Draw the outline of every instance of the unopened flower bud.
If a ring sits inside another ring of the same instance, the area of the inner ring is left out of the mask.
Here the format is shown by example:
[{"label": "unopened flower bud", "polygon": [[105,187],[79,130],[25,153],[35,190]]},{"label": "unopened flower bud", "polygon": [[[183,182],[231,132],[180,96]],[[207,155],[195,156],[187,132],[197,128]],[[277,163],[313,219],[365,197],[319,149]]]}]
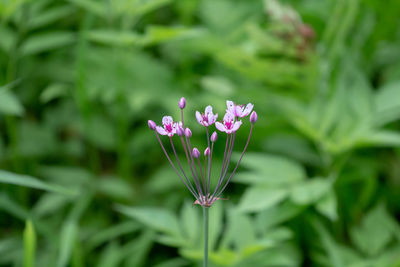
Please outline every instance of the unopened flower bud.
[{"label": "unopened flower bud", "polygon": [[178,125],[176,130],[176,134],[179,136],[183,136],[184,135],[184,131],[182,127]]},{"label": "unopened flower bud", "polygon": [[215,142],[216,141],[218,136],[216,131],[214,131],[211,136],[211,142]]},{"label": "unopened flower bud", "polygon": [[199,150],[195,147],[194,149],[193,147],[193,152],[192,153],[193,157],[197,158],[201,155],[200,154]]},{"label": "unopened flower bud", "polygon": [[184,132],[186,137],[191,137],[192,135],[192,133],[190,129],[188,128],[186,128]]},{"label": "unopened flower bud", "polygon": [[153,130],[156,128],[156,123],[154,121],[150,120],[148,120],[148,127]]},{"label": "unopened flower bud", "polygon": [[184,97],[182,97],[179,102],[179,108],[181,109],[185,108],[186,104],[186,101]]},{"label": "unopened flower bud", "polygon": [[257,113],[254,111],[253,111],[250,116],[250,122],[254,124],[257,120],[258,118]]},{"label": "unopened flower bud", "polygon": [[210,149],[211,148],[207,147],[204,152],[204,156],[209,156],[210,154]]}]

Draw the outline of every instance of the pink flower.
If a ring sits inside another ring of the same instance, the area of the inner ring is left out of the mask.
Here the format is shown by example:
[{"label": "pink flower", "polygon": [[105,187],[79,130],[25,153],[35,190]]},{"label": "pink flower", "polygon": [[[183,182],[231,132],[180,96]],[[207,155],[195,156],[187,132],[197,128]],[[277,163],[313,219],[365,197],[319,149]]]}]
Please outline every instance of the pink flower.
[{"label": "pink flower", "polygon": [[223,132],[230,133],[235,132],[238,130],[242,123],[241,121],[236,121],[235,123],[235,117],[232,113],[228,112],[224,115],[223,123],[218,122],[217,121],[215,125],[217,129]]},{"label": "pink flower", "polygon": [[246,116],[249,115],[252,110],[254,106],[253,104],[249,103],[246,106],[246,107],[243,105],[237,105],[232,101],[227,100],[226,105],[227,103],[227,112],[228,112],[232,113],[235,117],[239,117],[241,118]]},{"label": "pink flower", "polygon": [[[181,115],[181,121],[174,122],[172,116],[164,116],[162,119],[162,125],[157,126],[155,122],[151,120],[148,121],[149,128],[153,130],[156,137],[162,149],[173,169],[187,188],[196,199],[194,203],[206,207],[212,206],[215,201],[223,198],[219,198],[231,180],[237,169],[249,144],[252,134],[254,126],[258,118],[257,113],[253,110],[254,106],[250,103],[245,106],[241,105],[237,105],[231,101],[226,101],[227,107],[226,113],[220,122],[215,122],[219,114],[214,114],[211,106],[206,107],[204,113],[196,112],[196,118],[198,123],[206,127],[207,146],[203,153],[205,159],[200,159],[201,154],[197,147],[192,147],[191,143],[192,131],[183,125],[184,117],[184,109],[186,105],[186,100],[182,97],[179,102],[179,106]],[[222,166],[220,177],[215,185],[214,189],[210,188],[211,183],[211,176],[213,153],[213,149],[218,137],[217,132],[212,130],[212,135],[208,127],[215,123],[217,130],[227,133],[227,142],[225,146],[224,159]],[[240,157],[231,173],[227,176],[231,160],[234,144],[236,132],[242,124],[241,118],[248,116],[251,123],[248,138]],[[172,136],[178,135],[183,147],[191,174],[187,175],[180,161]],[[177,166],[172,160],[159,135],[165,135],[169,136],[171,148],[176,160]]]},{"label": "pink flower", "polygon": [[194,158],[199,158],[200,154],[199,150],[195,147],[196,148],[193,148],[192,154]]},{"label": "pink flower", "polygon": [[211,142],[216,142],[218,135],[217,137],[217,132],[214,131],[212,135],[211,136]]},{"label": "pink flower", "polygon": [[207,147],[204,152],[204,156],[209,156],[210,154],[210,149],[211,148]]},{"label": "pink flower", "polygon": [[163,127],[159,126],[156,127],[157,132],[162,135],[167,135],[170,137],[171,137],[176,133],[176,129],[178,124],[174,122],[171,116],[164,116],[162,120]]},{"label": "pink flower", "polygon": [[186,104],[186,101],[184,97],[182,97],[179,102],[179,108],[181,109],[185,108]]},{"label": "pink flower", "polygon": [[255,123],[257,122],[258,118],[258,116],[256,112],[254,110],[250,116],[250,122],[254,124]]},{"label": "pink flower", "polygon": [[156,123],[154,121],[150,120],[148,120],[148,127],[153,130],[156,128]]},{"label": "pink flower", "polygon": [[212,125],[216,120],[218,116],[218,114],[213,114],[211,106],[207,106],[205,109],[205,113],[201,113],[198,111],[196,111],[196,118],[198,122],[202,125],[207,127],[208,126]]},{"label": "pink flower", "polygon": [[185,136],[189,138],[192,136],[192,132],[191,132],[190,128],[186,128],[184,131]]},{"label": "pink flower", "polygon": [[180,122],[176,124],[176,134],[181,137],[182,136],[184,135],[184,130],[182,126],[182,122]]}]

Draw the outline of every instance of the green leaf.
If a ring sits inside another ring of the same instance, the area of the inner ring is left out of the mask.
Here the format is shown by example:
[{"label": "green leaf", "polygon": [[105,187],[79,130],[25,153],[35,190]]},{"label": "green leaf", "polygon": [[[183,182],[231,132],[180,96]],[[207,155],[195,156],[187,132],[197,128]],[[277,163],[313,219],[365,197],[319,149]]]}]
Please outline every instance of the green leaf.
[{"label": "green leaf", "polygon": [[393,238],[392,230],[388,227],[391,223],[391,219],[384,206],[385,205],[380,204],[370,211],[363,219],[360,226],[352,228],[350,232],[351,237],[356,246],[363,252],[369,255],[378,255],[389,243]]},{"label": "green leaf", "polygon": [[[313,124],[315,128],[318,128],[319,135],[324,136],[328,135],[331,130],[340,122],[342,115],[346,102],[346,97],[348,92],[346,87],[342,86],[338,86],[333,95],[332,98],[326,101],[328,103],[318,103],[318,108],[321,110],[316,110],[310,109],[311,115],[315,117]],[[322,110],[322,120],[318,115]]]},{"label": "green leaf", "polygon": [[307,180],[292,188],[290,195],[291,200],[297,204],[301,205],[305,205],[313,203],[322,198],[331,188],[332,184],[332,180],[325,178],[312,178],[314,179]]},{"label": "green leaf", "polygon": [[121,247],[118,243],[114,242],[110,242],[103,250],[97,264],[98,267],[116,267],[121,265]]},{"label": "green leaf", "polygon": [[85,136],[89,139],[89,141],[98,146],[104,149],[108,149],[110,150],[114,148],[117,142],[116,137],[116,130],[111,120],[104,116],[97,114],[91,117],[86,123],[86,125],[83,125],[84,131]]},{"label": "green leaf", "polygon": [[97,181],[96,186],[98,191],[108,196],[109,197],[116,199],[128,199],[126,200],[132,199],[133,196],[134,198],[135,193],[131,184],[130,185],[127,181],[120,178],[116,176],[106,176],[108,177],[103,177]]},{"label": "green leaf", "polygon": [[70,44],[75,41],[75,35],[71,32],[49,32],[47,33],[40,33],[30,36],[24,43],[21,48],[21,53],[23,56],[34,55],[40,53],[45,52],[59,48]]},{"label": "green leaf", "polygon": [[344,260],[340,251],[340,248],[325,227],[317,218],[313,218],[312,222],[313,226],[317,231],[319,238],[326,253],[328,257],[329,262],[326,262],[327,265],[335,267],[340,267],[345,266],[344,264]]},{"label": "green leaf", "polygon": [[252,246],[256,243],[256,235],[255,230],[253,226],[253,222],[249,216],[240,212],[235,209],[230,209],[228,213],[229,223],[228,229],[231,234],[226,233],[226,247],[229,248],[230,242],[241,254],[247,247]]},{"label": "green leaf", "polygon": [[249,266],[281,266],[290,267],[299,266],[299,262],[302,261],[300,252],[299,252],[298,248],[293,245],[289,243],[290,244],[284,244],[260,251],[254,254],[249,257],[241,259],[241,260],[232,266],[236,267]]},{"label": "green leaf", "polygon": [[125,265],[126,267],[135,266],[145,266],[145,262],[149,255],[148,255],[154,243],[155,233],[151,230],[145,230],[139,237],[127,244],[121,249],[123,252],[123,258],[126,258]]},{"label": "green leaf", "polygon": [[[308,141],[304,138],[291,134],[287,134],[283,132],[280,132],[268,137],[268,139],[263,143],[265,148],[269,151],[275,153],[284,154],[284,155],[301,162],[312,165],[317,165],[317,166],[321,164],[321,160],[319,156]],[[297,149],[292,149],[295,147]]]},{"label": "green leaf", "polygon": [[19,248],[21,242],[20,241],[20,237],[15,236],[13,237],[0,239],[0,256],[1,256],[8,254],[9,256],[10,252],[14,251]]},{"label": "green leaf", "polygon": [[134,1],[134,5],[129,5],[124,7],[131,15],[138,16],[142,16],[165,5],[173,1],[171,0],[148,0],[144,1]]},{"label": "green leaf", "polygon": [[61,83],[54,83],[45,88],[42,92],[40,96],[40,101],[43,103],[47,103],[57,98],[59,98],[67,95],[68,87],[69,89],[68,85]]},{"label": "green leaf", "polygon": [[238,207],[240,211],[247,212],[257,212],[271,207],[277,204],[287,197],[288,193],[288,189],[278,188],[268,188],[256,187],[252,187],[247,189],[242,197]]},{"label": "green leaf", "polygon": [[154,267],[184,267],[189,266],[189,262],[187,260],[180,258],[173,258],[175,259],[170,259],[163,262],[155,265]]},{"label": "green leaf", "polygon": [[142,207],[132,207],[121,205],[117,205],[116,210],[130,217],[135,219],[149,227],[155,230],[160,231],[164,233],[171,234],[176,236],[180,236],[180,230],[178,222],[176,217],[169,211],[165,209],[150,207],[146,208]]},{"label": "green leaf", "polygon": [[221,233],[223,229],[223,219],[224,211],[223,209],[224,203],[220,201],[219,202],[217,201],[212,207],[209,211],[209,247],[211,251],[217,248],[218,241],[220,237]]},{"label": "green leaf", "polygon": [[39,171],[40,175],[50,180],[55,181],[58,183],[64,184],[81,186],[86,185],[91,182],[94,177],[89,171],[83,168],[79,167],[63,166],[54,165],[50,166],[40,166]]},{"label": "green leaf", "polygon": [[0,87],[0,113],[1,113],[9,115],[16,115],[20,116],[24,114],[24,108],[18,99],[14,94],[14,93],[9,90],[8,86],[2,86],[4,87]]},{"label": "green leaf", "polygon": [[337,210],[337,201],[335,193],[332,189],[324,196],[322,198],[316,205],[316,209],[321,213],[333,221],[336,221],[338,217]]},{"label": "green leaf", "polygon": [[400,146],[400,133],[394,131],[386,130],[377,130],[379,131],[369,132],[365,133],[363,136],[358,139],[357,144],[360,146],[390,146],[388,147],[396,146],[396,147]]},{"label": "green leaf", "polygon": [[0,50],[1,48],[4,52],[9,53],[15,41],[16,35],[15,31],[12,30],[3,23],[3,24],[0,25],[0,36],[3,38],[0,38]]},{"label": "green leaf", "polygon": [[146,45],[152,45],[160,43],[165,43],[163,42],[174,40],[191,37],[195,37],[202,33],[200,30],[182,27],[174,27],[154,26],[150,26],[146,28],[146,32],[141,41],[141,44]]},{"label": "green leaf", "polygon": [[78,222],[80,218],[88,207],[93,197],[93,193],[91,189],[87,189],[84,194],[79,197],[75,202],[73,207],[69,213],[67,218],[63,224],[61,229],[59,242],[59,250],[57,262],[57,267],[67,267],[71,259],[72,254],[75,244],[78,242],[80,242],[78,232],[79,234],[79,227]]},{"label": "green leaf", "polygon": [[39,15],[33,16],[28,21],[28,27],[32,29],[42,27],[53,23],[59,20],[72,14],[74,10],[75,9],[70,6],[65,5],[57,7],[56,7],[48,9],[49,10],[41,11]]},{"label": "green leaf", "polygon": [[94,14],[101,17],[106,17],[108,10],[106,9],[106,5],[105,5],[100,2],[91,0],[67,0],[70,2],[86,10],[90,13]]},{"label": "green leaf", "polygon": [[141,227],[138,223],[131,221],[126,221],[128,222],[123,222],[116,225],[111,226],[105,229],[102,229],[89,238],[87,242],[87,246],[88,250],[91,250],[95,248],[108,241],[113,240],[119,237],[120,236],[128,234],[132,232],[134,232],[140,229]]},{"label": "green leaf", "polygon": [[16,149],[19,155],[30,158],[41,157],[47,156],[56,153],[57,147],[57,138],[55,132],[43,125],[33,121],[27,120],[23,120],[18,124],[17,128],[18,140]]},{"label": "green leaf", "polygon": [[292,238],[293,237],[293,233],[291,229],[290,231],[290,228],[284,227],[276,227],[278,228],[268,229],[268,231],[263,235],[268,239],[266,240],[270,240],[274,243],[276,243],[286,241]]},{"label": "green leaf", "polygon": [[380,126],[400,119],[400,81],[396,81],[383,85],[377,92],[375,98],[375,108],[376,106],[374,121],[376,125]]},{"label": "green leaf", "polygon": [[60,236],[60,246],[58,258],[57,263],[57,267],[64,267],[68,266],[70,259],[74,242],[76,241],[78,230],[78,226],[76,221],[72,220],[67,220],[64,224],[61,229]]},{"label": "green leaf", "polygon": [[36,236],[34,227],[32,221],[28,220],[27,222],[26,220],[26,224],[24,232],[24,267],[31,267],[35,266],[35,260],[36,240]]},{"label": "green leaf", "polygon": [[30,211],[9,197],[8,195],[4,193],[0,193],[0,209],[10,214],[23,221],[24,221],[28,220],[31,216],[30,215]]},{"label": "green leaf", "polygon": [[55,193],[46,193],[39,199],[33,209],[34,214],[40,216],[57,213],[58,211],[64,207],[70,202],[73,200],[70,197],[63,195]]},{"label": "green leaf", "polygon": [[200,81],[203,88],[208,91],[214,94],[222,96],[229,96],[236,90],[235,86],[230,80],[225,77],[219,76],[205,76]]},{"label": "green leaf", "polygon": [[49,183],[44,182],[36,178],[26,175],[22,175],[2,170],[0,170],[0,183],[12,184],[17,185],[33,188],[48,191],[58,193],[69,195],[74,195],[77,193],[76,192],[58,185],[54,185]]},{"label": "green leaf", "polygon": [[87,32],[87,38],[92,41],[104,44],[110,45],[127,46],[131,46],[139,43],[140,37],[137,33],[128,31],[118,31],[106,29],[97,29],[95,30],[91,30]]},{"label": "green leaf", "polygon": [[256,225],[260,232],[264,232],[268,229],[285,222],[291,219],[299,214],[304,210],[304,206],[295,205],[295,204],[288,200],[287,200],[279,205],[272,206],[269,208],[256,214]]},{"label": "green leaf", "polygon": [[196,242],[199,237],[201,226],[201,219],[198,212],[198,207],[194,206],[194,205],[187,201],[186,201],[183,206],[181,213],[181,223],[183,231],[190,242],[192,244],[196,244]]},{"label": "green leaf", "polygon": [[255,4],[250,4],[250,2],[234,2],[227,0],[220,0],[216,1],[210,0],[200,1],[200,19],[202,19],[203,23],[213,30],[221,34],[225,34],[230,31],[233,31],[242,25],[248,15],[256,13],[258,11],[262,10],[262,3],[256,2],[258,9],[255,9]]},{"label": "green leaf", "polygon": [[[272,184],[276,185],[285,184],[291,184],[303,180],[306,175],[304,169],[296,162],[283,157],[259,153],[247,153],[241,162],[241,166],[245,167],[252,171],[250,174],[246,172],[237,174],[233,180],[237,182],[261,184]],[[235,160],[239,157],[237,153],[233,157]]]}]

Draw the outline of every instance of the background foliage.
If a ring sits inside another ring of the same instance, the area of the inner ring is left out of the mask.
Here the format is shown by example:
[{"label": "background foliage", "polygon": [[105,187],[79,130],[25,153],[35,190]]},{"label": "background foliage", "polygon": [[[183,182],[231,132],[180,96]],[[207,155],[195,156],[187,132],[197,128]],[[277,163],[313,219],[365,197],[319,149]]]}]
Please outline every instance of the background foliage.
[{"label": "background foliage", "polygon": [[[211,209],[211,259],[213,266],[400,266],[400,98],[400,2],[396,0],[306,0],[296,1],[252,0],[115,0],[111,1],[79,0],[1,0],[0,5],[0,221],[0,266],[102,266],[195,266],[202,258],[200,211],[167,164],[154,137],[147,128],[147,119],[160,120],[163,114],[177,115],[177,101],[182,95],[188,99],[187,115],[211,103],[221,116],[227,98],[242,103],[253,102],[259,115],[253,140],[239,172],[225,194],[229,201],[221,201]],[[244,145],[246,128],[237,142],[237,151]],[[192,117],[192,126],[197,137],[201,131]],[[221,140],[216,149],[221,161],[223,146]],[[203,136],[194,141],[203,144]]]}]

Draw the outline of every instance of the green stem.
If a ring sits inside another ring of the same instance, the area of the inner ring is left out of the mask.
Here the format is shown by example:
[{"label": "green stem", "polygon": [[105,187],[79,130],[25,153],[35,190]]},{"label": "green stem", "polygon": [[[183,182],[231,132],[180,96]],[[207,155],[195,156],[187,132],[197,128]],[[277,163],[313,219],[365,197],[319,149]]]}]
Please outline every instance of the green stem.
[{"label": "green stem", "polygon": [[208,265],[208,237],[209,227],[208,229],[209,223],[209,208],[207,207],[203,207],[204,226],[204,252],[203,267],[207,267]]}]

